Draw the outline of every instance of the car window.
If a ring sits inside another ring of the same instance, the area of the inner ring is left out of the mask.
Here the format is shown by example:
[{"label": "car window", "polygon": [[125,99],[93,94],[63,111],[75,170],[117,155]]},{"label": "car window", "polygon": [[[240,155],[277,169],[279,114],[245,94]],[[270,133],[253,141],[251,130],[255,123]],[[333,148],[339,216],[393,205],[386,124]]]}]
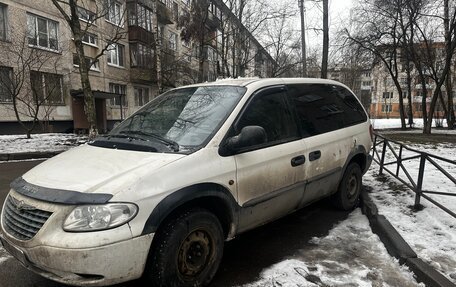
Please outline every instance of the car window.
[{"label": "car window", "polygon": [[295,106],[302,131],[304,137],[316,135],[332,131],[365,121],[367,119],[364,111],[359,103],[356,99],[349,91],[342,87],[333,85],[315,84],[297,84],[288,86],[288,92]]},{"label": "car window", "polygon": [[211,136],[223,122],[246,91],[245,87],[225,86],[204,86],[200,87],[184,88],[170,91],[153,100],[127,119],[114,129],[108,134],[112,137],[119,135],[132,135],[141,136],[145,141],[149,141],[153,143],[161,142],[168,143],[173,143],[180,146],[179,150],[197,148],[203,145]]},{"label": "car window", "polygon": [[267,137],[267,143],[282,142],[290,140],[298,137],[298,130],[297,125],[290,111],[287,101],[285,91],[271,90],[273,91],[263,91],[256,95],[246,108],[236,125],[236,132],[238,133],[246,126],[260,126],[265,129]]},{"label": "car window", "polygon": [[348,90],[341,86],[332,85],[331,88],[335,96],[334,98],[337,105],[343,110],[344,114],[344,119],[343,117],[345,127],[353,125],[367,121],[367,117],[365,112],[361,105],[354,95]]}]

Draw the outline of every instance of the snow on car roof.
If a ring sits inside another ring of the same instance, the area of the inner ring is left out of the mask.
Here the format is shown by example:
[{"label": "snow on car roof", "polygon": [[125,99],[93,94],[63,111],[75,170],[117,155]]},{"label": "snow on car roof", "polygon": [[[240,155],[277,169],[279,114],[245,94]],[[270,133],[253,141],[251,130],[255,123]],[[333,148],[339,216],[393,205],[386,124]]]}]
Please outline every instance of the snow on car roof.
[{"label": "snow on car roof", "polygon": [[239,77],[241,78],[232,78],[218,79],[213,82],[208,82],[195,84],[187,86],[186,87],[224,85],[243,86],[247,86],[253,83],[258,84],[278,84],[279,82],[283,84],[288,83],[286,84],[295,83],[310,83],[308,84],[317,83],[331,84],[344,85],[339,82],[331,80],[324,79],[318,78],[261,78],[255,77],[245,78]]}]

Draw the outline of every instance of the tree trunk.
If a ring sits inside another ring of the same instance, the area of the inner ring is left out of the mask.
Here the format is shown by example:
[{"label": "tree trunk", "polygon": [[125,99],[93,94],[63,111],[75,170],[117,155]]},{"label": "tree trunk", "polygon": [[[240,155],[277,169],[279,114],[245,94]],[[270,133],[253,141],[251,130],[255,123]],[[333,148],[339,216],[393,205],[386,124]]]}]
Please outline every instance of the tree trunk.
[{"label": "tree trunk", "polygon": [[[455,115],[453,107],[453,101],[452,86],[451,79],[452,71],[450,65],[445,81],[445,86],[447,94],[447,99],[448,107],[446,119],[447,121],[448,129],[453,129],[455,125]],[[451,54],[451,36],[449,30],[450,23],[449,14],[449,0],[444,0],[444,18],[445,38],[446,52]]]},{"label": "tree trunk", "polygon": [[81,39],[81,34],[77,35],[74,35],[75,40],[74,41],[76,48],[79,61],[79,69],[81,80],[82,89],[84,94],[84,108],[85,114],[87,118],[89,126],[89,138],[94,138],[98,134],[98,130],[96,124],[96,119],[95,102],[91,87],[88,70],[87,64],[84,53],[84,48]]},{"label": "tree trunk", "polygon": [[328,13],[329,15],[328,9],[329,11],[328,4],[329,0],[323,0],[323,46],[322,61],[321,78],[327,79],[327,75],[328,61],[329,45],[329,20]]},{"label": "tree trunk", "polygon": [[412,94],[411,80],[410,65],[410,59],[408,54],[407,52],[406,61],[406,65],[407,88],[408,108],[408,124],[410,128],[412,128],[414,123],[413,120],[413,113]]},{"label": "tree trunk", "polygon": [[404,110],[403,95],[402,88],[400,87],[398,88],[399,98],[399,108],[401,124],[401,129],[404,130],[406,129],[405,114]]}]

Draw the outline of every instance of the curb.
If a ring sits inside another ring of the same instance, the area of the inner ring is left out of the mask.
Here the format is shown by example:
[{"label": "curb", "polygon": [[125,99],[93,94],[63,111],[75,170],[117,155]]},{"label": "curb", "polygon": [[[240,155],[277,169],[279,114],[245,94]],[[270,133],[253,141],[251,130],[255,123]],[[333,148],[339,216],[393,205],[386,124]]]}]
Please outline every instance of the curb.
[{"label": "curb", "polygon": [[417,254],[413,250],[386,218],[382,215],[378,214],[378,210],[375,204],[367,192],[363,191],[361,194],[361,208],[363,213],[367,216],[373,232],[378,235],[390,255],[398,259],[400,264],[404,264],[408,266],[411,271],[415,274],[417,281],[424,283],[426,286],[435,287],[456,287],[456,285],[427,263],[418,258]]},{"label": "curb", "polygon": [[62,151],[58,151],[40,152],[30,152],[16,153],[0,154],[0,161],[5,161],[5,162],[9,161],[20,160],[39,159],[43,159],[50,158],[54,156],[63,152],[63,149]]}]

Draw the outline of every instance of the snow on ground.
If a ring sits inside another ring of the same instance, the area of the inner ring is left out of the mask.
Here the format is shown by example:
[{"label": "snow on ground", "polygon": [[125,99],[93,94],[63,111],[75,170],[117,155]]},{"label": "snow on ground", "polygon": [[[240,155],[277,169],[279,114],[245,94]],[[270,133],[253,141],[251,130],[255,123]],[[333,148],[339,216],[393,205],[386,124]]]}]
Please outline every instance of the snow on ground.
[{"label": "snow on ground", "polygon": [[[394,129],[401,129],[401,123],[400,119],[370,119],[372,125],[375,130]],[[423,118],[415,118],[414,121],[413,129],[403,130],[399,130],[393,131],[395,130],[388,131],[388,133],[392,133],[396,132],[403,133],[422,133],[423,123]],[[443,127],[435,128],[437,123],[433,120],[433,126],[434,128],[432,132],[434,134],[445,134],[456,135],[456,130],[446,130],[447,125],[445,119],[442,123]],[[406,128],[409,128],[408,124]],[[408,122],[406,119],[406,123]]]},{"label": "snow on ground", "polygon": [[315,245],[299,251],[297,256],[281,262],[263,271],[259,280],[243,287],[302,286],[358,286],[362,287],[381,286],[399,286],[403,287],[414,286],[425,286],[417,283],[412,274],[406,267],[399,265],[398,261],[389,255],[377,235],[373,234],[366,217],[361,212],[359,208],[351,213],[347,219],[341,222],[332,229],[327,236],[320,238],[314,238],[310,241]]},{"label": "snow on ground", "polygon": [[[455,283],[456,283],[456,219],[425,199],[420,199],[424,209],[416,212],[412,209],[415,199],[415,194],[404,185],[385,172],[383,176],[379,175],[379,166],[374,163],[364,178],[364,184],[372,196],[379,209],[379,213],[385,215],[388,219],[415,251],[421,259],[425,260]],[[429,190],[456,194],[456,185],[430,163],[426,162],[423,185],[423,190]],[[410,147],[456,161],[456,145],[447,143],[433,144],[409,144]],[[429,195],[435,200],[456,213],[456,197],[452,196]],[[419,167],[419,158],[402,162],[416,183]],[[451,175],[456,178],[456,165],[449,164],[443,161],[435,160]],[[394,157],[391,152],[387,152],[385,162],[393,161]],[[416,153],[404,150],[403,157],[415,155]],[[396,165],[390,165],[389,169],[396,172]],[[405,173],[401,170],[400,177],[406,179]]]},{"label": "snow on ground", "polygon": [[42,151],[40,152],[51,151],[61,151],[66,150],[72,147],[87,142],[87,137],[73,134],[53,133],[49,133],[47,134],[32,134],[32,139],[27,139],[25,135],[0,135],[0,153],[8,153],[31,152]]}]

